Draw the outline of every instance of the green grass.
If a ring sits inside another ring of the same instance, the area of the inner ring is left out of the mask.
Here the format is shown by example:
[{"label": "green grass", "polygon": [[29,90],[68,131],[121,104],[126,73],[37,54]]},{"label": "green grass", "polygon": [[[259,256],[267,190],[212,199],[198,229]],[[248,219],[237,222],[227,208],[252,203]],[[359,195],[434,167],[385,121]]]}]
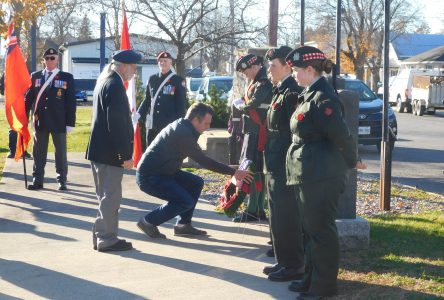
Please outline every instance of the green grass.
[{"label": "green grass", "polygon": [[[444,296],[444,212],[429,211],[414,215],[387,215],[368,218],[371,224],[370,241],[370,247],[367,251],[347,252],[343,255],[341,270],[339,278],[345,281],[359,282],[359,289],[363,299],[370,295],[375,299],[437,299]],[[365,290],[369,290],[366,296]],[[352,284],[349,288],[354,289]],[[353,293],[357,291],[349,291]]]},{"label": "green grass", "polygon": [[[89,137],[90,131],[92,112],[91,107],[81,107],[77,107],[76,121],[76,125],[72,133],[68,134],[67,144],[68,148],[68,152],[85,152]],[[2,125],[0,128],[0,179],[4,171],[3,170],[6,156],[9,151],[8,144],[8,132],[9,126],[7,122],[4,108],[0,110],[0,121]],[[50,138],[48,151],[53,152],[54,150],[53,145]],[[28,148],[28,152],[32,153],[32,140]]]}]

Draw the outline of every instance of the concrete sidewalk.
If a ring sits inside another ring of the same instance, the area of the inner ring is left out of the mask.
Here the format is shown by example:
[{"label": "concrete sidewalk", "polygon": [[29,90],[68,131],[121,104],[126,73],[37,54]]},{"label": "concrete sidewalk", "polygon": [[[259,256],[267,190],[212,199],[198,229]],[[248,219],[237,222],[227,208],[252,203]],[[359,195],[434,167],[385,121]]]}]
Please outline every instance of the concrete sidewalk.
[{"label": "concrete sidewalk", "polygon": [[[141,192],[136,185],[134,171],[127,173],[124,177],[124,197],[121,207],[119,236],[133,242],[134,250],[124,252],[100,253],[92,249],[91,225],[96,214],[97,204],[89,161],[83,160],[83,153],[69,153],[68,192],[57,192],[53,154],[50,154],[46,168],[45,190],[29,191],[24,188],[22,163],[7,159],[0,188],[0,299],[219,299],[294,299],[295,294],[287,290],[288,283],[269,282],[262,273],[263,266],[274,263],[274,259],[267,258],[264,253],[270,247],[265,244],[269,239],[268,224],[236,224],[226,217],[214,212],[214,206],[203,200],[199,201],[195,214],[194,223],[197,227],[209,231],[209,237],[195,239],[173,236],[173,220],[160,227],[161,232],[167,234],[167,240],[151,241],[137,229],[136,223],[141,216],[163,202]],[[28,174],[32,172],[32,161],[27,161]]]}]

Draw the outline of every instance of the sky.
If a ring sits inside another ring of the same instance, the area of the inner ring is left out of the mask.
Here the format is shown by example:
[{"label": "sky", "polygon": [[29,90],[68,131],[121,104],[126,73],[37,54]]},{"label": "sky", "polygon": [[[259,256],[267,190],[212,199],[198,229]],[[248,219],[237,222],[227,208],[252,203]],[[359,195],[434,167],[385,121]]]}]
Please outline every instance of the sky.
[{"label": "sky", "polygon": [[[444,0],[414,0],[418,5],[423,6],[423,14],[426,22],[428,23],[431,30],[430,33],[437,33],[441,32],[444,26],[443,19],[444,21]],[[263,6],[267,9],[263,9],[257,12],[260,16],[261,13],[263,15],[259,17],[263,19],[266,23],[268,19],[268,0],[260,0],[263,2]],[[280,0],[279,2],[280,10],[288,6],[289,0]],[[1,41],[0,54],[3,55],[5,50],[5,42],[2,38]],[[130,27],[130,31],[136,33],[140,32],[133,31]],[[306,0],[306,4],[309,0]]]}]

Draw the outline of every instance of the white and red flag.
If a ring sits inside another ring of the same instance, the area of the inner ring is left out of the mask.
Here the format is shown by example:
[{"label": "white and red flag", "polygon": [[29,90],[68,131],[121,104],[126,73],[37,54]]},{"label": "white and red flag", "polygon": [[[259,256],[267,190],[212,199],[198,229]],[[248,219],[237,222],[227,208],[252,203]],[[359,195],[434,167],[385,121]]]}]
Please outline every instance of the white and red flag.
[{"label": "white and red flag", "polygon": [[20,49],[14,29],[14,24],[11,18],[9,24],[7,34],[7,48],[5,58],[5,72],[4,76],[5,96],[5,109],[7,118],[10,128],[17,132],[17,142],[15,154],[15,160],[21,159],[22,155],[27,149],[30,138],[30,135],[27,127],[28,119],[26,114],[24,97],[25,93],[31,84],[31,78],[23,56]]},{"label": "white and red flag", "polygon": [[[137,114],[136,99],[136,91],[135,77],[125,83],[125,86],[127,93],[129,104],[132,116],[134,131],[133,158],[135,168],[142,156],[142,148],[140,130],[140,126],[135,115]],[[131,49],[130,39],[128,26],[125,8],[123,4],[123,19],[121,39],[121,46],[120,50],[126,50]]]}]

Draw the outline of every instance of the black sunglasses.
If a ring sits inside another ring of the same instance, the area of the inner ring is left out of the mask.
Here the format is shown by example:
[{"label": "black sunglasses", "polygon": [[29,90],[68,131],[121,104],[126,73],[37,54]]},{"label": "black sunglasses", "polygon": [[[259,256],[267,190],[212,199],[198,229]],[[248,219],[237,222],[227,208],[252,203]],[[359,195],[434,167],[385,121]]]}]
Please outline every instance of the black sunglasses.
[{"label": "black sunglasses", "polygon": [[57,58],[54,56],[47,56],[43,58],[47,61],[48,60],[54,60]]}]

